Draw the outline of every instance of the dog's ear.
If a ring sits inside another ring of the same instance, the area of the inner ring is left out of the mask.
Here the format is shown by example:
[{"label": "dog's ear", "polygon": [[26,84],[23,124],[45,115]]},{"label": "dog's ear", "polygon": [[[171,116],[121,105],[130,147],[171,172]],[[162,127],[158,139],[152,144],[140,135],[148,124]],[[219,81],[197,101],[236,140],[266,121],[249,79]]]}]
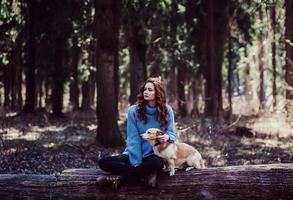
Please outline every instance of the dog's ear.
[{"label": "dog's ear", "polygon": [[164,131],[160,130],[156,133],[159,135],[164,135],[166,133]]}]

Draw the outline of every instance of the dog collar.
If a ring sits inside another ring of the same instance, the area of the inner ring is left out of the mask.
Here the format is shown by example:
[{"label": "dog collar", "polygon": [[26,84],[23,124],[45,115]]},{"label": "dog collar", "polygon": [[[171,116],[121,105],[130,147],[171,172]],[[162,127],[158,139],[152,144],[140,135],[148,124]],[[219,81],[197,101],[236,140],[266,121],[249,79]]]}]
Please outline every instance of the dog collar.
[{"label": "dog collar", "polygon": [[159,141],[155,143],[154,146],[160,145],[161,143]]}]

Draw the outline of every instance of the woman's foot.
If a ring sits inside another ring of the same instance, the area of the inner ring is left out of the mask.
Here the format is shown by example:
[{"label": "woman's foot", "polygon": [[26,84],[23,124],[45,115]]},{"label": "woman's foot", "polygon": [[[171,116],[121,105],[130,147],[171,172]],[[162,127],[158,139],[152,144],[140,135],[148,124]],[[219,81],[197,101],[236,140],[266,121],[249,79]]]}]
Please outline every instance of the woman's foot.
[{"label": "woman's foot", "polygon": [[153,188],[157,186],[157,174],[159,173],[155,172],[153,172],[149,174],[144,176],[140,179],[140,182],[145,186]]},{"label": "woman's foot", "polygon": [[122,177],[117,175],[99,175],[99,176],[96,180],[97,185],[100,186],[112,186],[113,188],[117,190],[121,183]]},{"label": "woman's foot", "polygon": [[147,185],[150,187],[156,187],[157,183],[157,171],[154,172],[153,171],[150,175],[149,173]]}]

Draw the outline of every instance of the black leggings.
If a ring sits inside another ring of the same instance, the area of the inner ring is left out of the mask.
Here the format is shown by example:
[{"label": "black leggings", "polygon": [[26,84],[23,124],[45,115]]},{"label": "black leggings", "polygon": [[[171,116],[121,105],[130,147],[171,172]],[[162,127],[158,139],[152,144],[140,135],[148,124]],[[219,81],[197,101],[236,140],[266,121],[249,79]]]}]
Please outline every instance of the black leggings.
[{"label": "black leggings", "polygon": [[142,163],[139,166],[135,167],[130,164],[129,158],[127,155],[123,154],[122,155],[106,157],[100,159],[99,162],[99,167],[103,170],[109,172],[113,174],[120,175],[126,180],[137,180],[144,176],[153,173],[151,172],[161,171],[164,165],[163,160],[163,159],[155,155],[151,155],[143,159]]}]

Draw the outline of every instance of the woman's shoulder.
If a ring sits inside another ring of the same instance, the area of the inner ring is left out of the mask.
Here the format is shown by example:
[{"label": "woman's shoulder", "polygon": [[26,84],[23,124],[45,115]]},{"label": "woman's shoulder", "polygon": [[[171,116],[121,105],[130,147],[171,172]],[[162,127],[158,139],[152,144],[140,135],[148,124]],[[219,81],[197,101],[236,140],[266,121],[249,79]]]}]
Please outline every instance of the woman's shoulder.
[{"label": "woman's shoulder", "polygon": [[170,113],[170,111],[173,112],[173,111],[172,107],[168,104],[166,104],[167,109]]},{"label": "woman's shoulder", "polygon": [[132,105],[130,106],[129,106],[128,111],[129,113],[133,113],[136,112],[138,108],[137,105]]}]

